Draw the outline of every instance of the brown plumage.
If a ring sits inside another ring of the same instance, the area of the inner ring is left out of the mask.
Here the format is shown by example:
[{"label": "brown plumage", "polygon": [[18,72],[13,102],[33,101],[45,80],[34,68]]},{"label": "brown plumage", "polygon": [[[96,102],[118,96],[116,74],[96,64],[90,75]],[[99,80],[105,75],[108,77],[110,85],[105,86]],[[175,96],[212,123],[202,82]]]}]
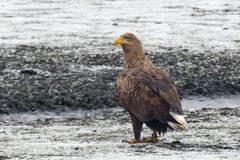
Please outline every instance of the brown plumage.
[{"label": "brown plumage", "polygon": [[146,140],[141,140],[140,137],[143,123],[145,123],[149,128],[153,130],[153,134],[148,141],[152,142],[156,142],[157,132],[160,134],[167,132],[167,128],[176,128],[187,129],[187,123],[182,115],[183,113],[176,87],[168,72],[161,69],[157,68],[151,63],[149,59],[145,57],[143,48],[141,42],[134,34],[130,33],[126,33],[115,39],[115,45],[121,45],[123,50],[124,64],[123,71],[119,75],[117,79],[117,95],[119,98],[120,105],[124,107],[130,114],[133,126],[134,136],[133,140],[127,141],[130,143],[138,143]]}]

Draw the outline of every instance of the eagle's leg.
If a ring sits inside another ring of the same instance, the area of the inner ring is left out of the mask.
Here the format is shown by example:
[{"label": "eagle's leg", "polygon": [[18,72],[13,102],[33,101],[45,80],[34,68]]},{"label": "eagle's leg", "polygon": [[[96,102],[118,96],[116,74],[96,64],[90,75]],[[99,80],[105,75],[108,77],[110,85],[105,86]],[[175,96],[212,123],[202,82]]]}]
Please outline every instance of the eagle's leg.
[{"label": "eagle's leg", "polygon": [[134,135],[134,139],[129,140],[128,143],[130,144],[141,143],[140,136],[141,138],[141,134],[143,123],[142,121],[141,123],[141,121],[137,119],[137,117],[130,113],[130,115],[132,123]]},{"label": "eagle's leg", "polygon": [[158,135],[157,137],[157,131],[155,130],[153,130],[152,137],[152,141],[153,143],[157,143],[157,142],[158,138],[157,140]]},{"label": "eagle's leg", "polygon": [[155,130],[153,130],[153,132],[151,136],[149,137],[144,137],[142,141],[148,143],[157,143],[158,139],[157,140],[158,135],[157,137],[157,131]]}]

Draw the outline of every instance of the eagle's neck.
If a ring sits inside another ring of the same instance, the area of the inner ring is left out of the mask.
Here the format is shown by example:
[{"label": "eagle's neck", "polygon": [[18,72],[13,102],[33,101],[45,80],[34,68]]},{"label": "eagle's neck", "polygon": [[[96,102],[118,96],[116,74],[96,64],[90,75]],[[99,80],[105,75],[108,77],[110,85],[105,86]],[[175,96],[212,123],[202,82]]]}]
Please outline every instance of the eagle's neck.
[{"label": "eagle's neck", "polygon": [[153,65],[148,58],[145,57],[144,51],[142,46],[141,45],[137,45],[133,47],[127,46],[122,46],[123,52],[124,52],[123,56],[124,60],[124,69],[133,68],[139,66],[153,66]]}]

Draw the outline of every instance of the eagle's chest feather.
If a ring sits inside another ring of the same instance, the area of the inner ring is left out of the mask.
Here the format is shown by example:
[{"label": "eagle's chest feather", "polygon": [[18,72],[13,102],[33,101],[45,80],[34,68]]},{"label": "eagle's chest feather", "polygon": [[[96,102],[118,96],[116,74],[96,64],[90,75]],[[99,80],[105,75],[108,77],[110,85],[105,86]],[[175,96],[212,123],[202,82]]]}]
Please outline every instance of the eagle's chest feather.
[{"label": "eagle's chest feather", "polygon": [[125,73],[127,72],[123,72],[118,76],[117,83],[117,95],[119,99],[119,101],[121,105],[130,107],[133,103],[135,104],[137,100],[144,98],[144,99],[147,97],[151,97],[153,96],[153,92],[152,91],[149,87],[138,81],[136,75],[132,75],[131,72]]}]

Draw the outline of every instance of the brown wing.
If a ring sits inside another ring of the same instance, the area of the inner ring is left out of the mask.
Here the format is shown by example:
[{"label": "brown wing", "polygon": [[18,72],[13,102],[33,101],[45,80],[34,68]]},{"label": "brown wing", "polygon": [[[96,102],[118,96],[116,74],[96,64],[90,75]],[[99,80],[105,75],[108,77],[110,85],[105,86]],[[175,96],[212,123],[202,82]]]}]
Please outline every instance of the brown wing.
[{"label": "brown wing", "polygon": [[[133,72],[133,76],[138,77],[138,81],[151,88],[155,93],[163,98],[170,106],[171,111],[177,113],[181,115],[183,114],[181,103],[177,91],[175,84],[169,74],[169,73],[163,70],[156,68],[152,68],[150,69],[146,69],[138,71]],[[139,74],[139,76],[135,76],[138,74]]]},{"label": "brown wing", "polygon": [[151,99],[154,95],[154,93],[151,88],[148,87],[143,84],[136,81],[136,77],[131,75],[132,73],[131,71],[127,72],[125,71],[120,74],[117,81],[117,96],[118,94],[120,104],[129,112],[135,116],[140,120],[143,122],[146,122],[155,119],[153,116],[153,112],[151,103],[152,103]]},{"label": "brown wing", "polygon": [[120,103],[126,110],[132,113],[138,118],[144,122],[156,119],[164,123],[168,121],[175,121],[169,114],[170,110],[173,111],[177,111],[182,114],[181,106],[175,86],[168,73],[164,71],[157,69],[145,70],[147,69],[134,68],[134,69],[123,71],[119,76],[117,82],[117,93],[119,97]]}]

